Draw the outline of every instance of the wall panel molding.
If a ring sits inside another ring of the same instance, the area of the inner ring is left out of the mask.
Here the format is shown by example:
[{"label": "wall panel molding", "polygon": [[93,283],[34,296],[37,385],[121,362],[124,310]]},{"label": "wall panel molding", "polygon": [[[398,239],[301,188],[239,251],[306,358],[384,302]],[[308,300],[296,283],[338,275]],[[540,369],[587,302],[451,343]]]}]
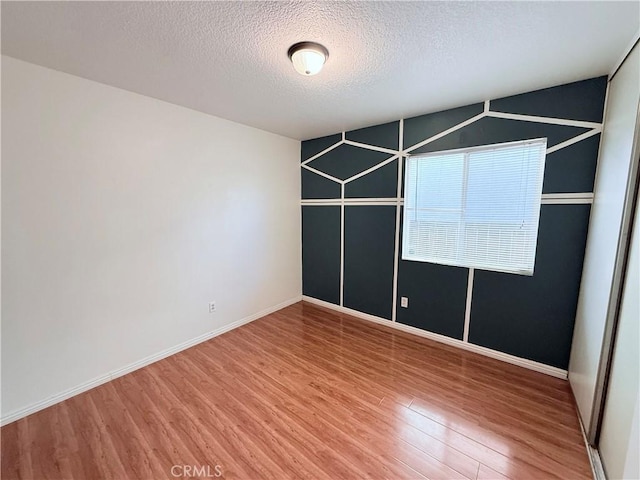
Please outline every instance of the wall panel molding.
[{"label": "wall panel molding", "polygon": [[[344,308],[344,230],[350,226],[345,224],[344,211],[346,206],[375,207],[396,206],[396,215],[391,322],[417,325],[428,330],[430,334],[444,333],[464,345],[480,319],[472,307],[474,284],[484,276],[480,270],[471,275],[468,269],[464,269],[464,286],[458,277],[436,269],[427,274],[428,266],[418,264],[404,269],[401,257],[401,216],[403,204],[403,176],[404,158],[429,151],[444,150],[543,137],[548,139],[545,179],[541,201],[547,208],[570,211],[562,206],[589,206],[594,202],[593,189],[603,118],[607,79],[600,77],[551,88],[424,115],[313,140],[308,148],[303,141],[303,150],[314,153],[302,158],[302,169],[309,169],[302,178],[303,192],[300,205],[304,207],[339,206],[341,213],[341,263],[340,300],[333,304]],[[329,178],[341,187],[341,197],[313,198],[305,193],[305,181],[309,182],[308,172]],[[572,330],[575,314],[567,313],[566,302],[548,301],[550,305],[562,305],[560,333],[564,340],[567,329]],[[560,262],[556,273],[569,284],[565,290],[573,293],[580,280]],[[411,275],[420,283],[417,289],[411,287],[414,309],[410,297],[408,310],[401,309],[399,297],[407,296],[406,286],[412,283],[402,276]],[[355,162],[338,168],[333,163],[323,161],[323,156],[335,156],[347,147],[359,158],[351,159],[350,154],[340,157],[341,162]],[[547,357],[542,346],[538,355],[534,347],[528,361],[543,363]],[[436,294],[460,304],[448,309]],[[511,340],[483,338],[496,345],[508,345]],[[530,351],[512,344],[507,351]],[[523,298],[529,303],[532,297],[522,290]],[[583,242],[579,240],[577,247],[583,256]],[[548,328],[548,324],[541,320],[540,329]],[[549,312],[550,317],[556,318],[559,312]],[[571,219],[567,218],[562,224],[571,225]],[[570,347],[561,341],[563,351]],[[376,295],[372,280],[371,295]],[[500,310],[504,307],[496,303],[495,308]],[[501,335],[498,327],[493,335]],[[454,290],[456,295],[443,294]],[[525,282],[522,288],[532,288]],[[528,324],[525,329],[537,328]],[[562,289],[554,294],[563,295]],[[423,310],[415,311],[419,304]]]}]

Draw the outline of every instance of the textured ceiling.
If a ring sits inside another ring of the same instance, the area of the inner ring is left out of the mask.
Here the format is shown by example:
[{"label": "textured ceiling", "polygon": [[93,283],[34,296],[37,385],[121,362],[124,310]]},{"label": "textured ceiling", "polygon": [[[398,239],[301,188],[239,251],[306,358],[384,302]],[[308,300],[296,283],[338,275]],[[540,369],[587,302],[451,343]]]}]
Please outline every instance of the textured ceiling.
[{"label": "textured ceiling", "polygon": [[[2,53],[14,57],[298,139],[309,138],[609,73],[640,27],[640,2],[154,2],[2,2]],[[295,73],[287,57],[288,46],[302,40],[318,41],[327,47],[331,55],[322,73],[308,78]]]}]

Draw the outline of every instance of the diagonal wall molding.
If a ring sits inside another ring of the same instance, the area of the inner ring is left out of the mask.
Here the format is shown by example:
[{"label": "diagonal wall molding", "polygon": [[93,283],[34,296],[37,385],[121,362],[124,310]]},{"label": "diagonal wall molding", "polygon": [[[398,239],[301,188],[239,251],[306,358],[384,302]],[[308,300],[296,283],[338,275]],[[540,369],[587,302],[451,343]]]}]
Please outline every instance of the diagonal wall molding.
[{"label": "diagonal wall molding", "polygon": [[[325,177],[340,184],[344,184],[361,177],[383,166],[397,158],[407,156],[413,151],[474,123],[484,118],[497,118],[509,120],[530,122],[544,124],[586,128],[590,130],[551,147],[547,149],[547,154],[555,152],[598,134],[602,131],[602,123],[582,121],[569,119],[509,113],[490,110],[491,103],[488,99],[485,103],[483,112],[444,130],[405,149],[402,148],[402,137],[399,142],[400,148],[396,150],[346,139],[346,131],[341,132],[342,139],[302,162],[301,166],[314,173]],[[312,162],[342,145],[349,145],[358,148],[392,154],[392,157],[376,165],[345,180],[341,180],[318,169],[308,166]],[[405,121],[401,119],[401,125]]]}]

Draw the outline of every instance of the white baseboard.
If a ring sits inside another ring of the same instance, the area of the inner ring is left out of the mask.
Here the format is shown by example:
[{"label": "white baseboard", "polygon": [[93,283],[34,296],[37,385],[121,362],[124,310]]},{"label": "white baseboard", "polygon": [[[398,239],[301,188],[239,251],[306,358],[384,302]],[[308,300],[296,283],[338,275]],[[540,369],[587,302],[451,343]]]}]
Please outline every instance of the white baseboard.
[{"label": "white baseboard", "polygon": [[0,420],[0,427],[5,425],[91,389],[124,375],[203,342],[265,316],[302,300],[300,295],[252,315],[231,323],[213,331],[206,333],[130,364],[119,369],[110,372],[43,400],[14,411],[2,416]]},{"label": "white baseboard", "polygon": [[558,378],[567,379],[568,372],[562,369],[508,354],[470,343],[403,324],[333,304],[307,296],[303,296],[302,300],[330,309],[393,328],[399,330],[476,353],[542,373]]}]

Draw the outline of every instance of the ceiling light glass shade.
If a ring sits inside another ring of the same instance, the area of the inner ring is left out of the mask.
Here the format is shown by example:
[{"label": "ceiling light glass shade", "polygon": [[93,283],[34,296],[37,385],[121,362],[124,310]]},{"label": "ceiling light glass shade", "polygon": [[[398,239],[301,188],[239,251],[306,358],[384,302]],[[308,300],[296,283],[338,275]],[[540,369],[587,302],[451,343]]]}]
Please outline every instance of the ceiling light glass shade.
[{"label": "ceiling light glass shade", "polygon": [[309,76],[319,73],[328,57],[328,52],[326,48],[316,43],[310,42],[301,42],[290,47],[288,54],[296,71],[302,75]]}]

